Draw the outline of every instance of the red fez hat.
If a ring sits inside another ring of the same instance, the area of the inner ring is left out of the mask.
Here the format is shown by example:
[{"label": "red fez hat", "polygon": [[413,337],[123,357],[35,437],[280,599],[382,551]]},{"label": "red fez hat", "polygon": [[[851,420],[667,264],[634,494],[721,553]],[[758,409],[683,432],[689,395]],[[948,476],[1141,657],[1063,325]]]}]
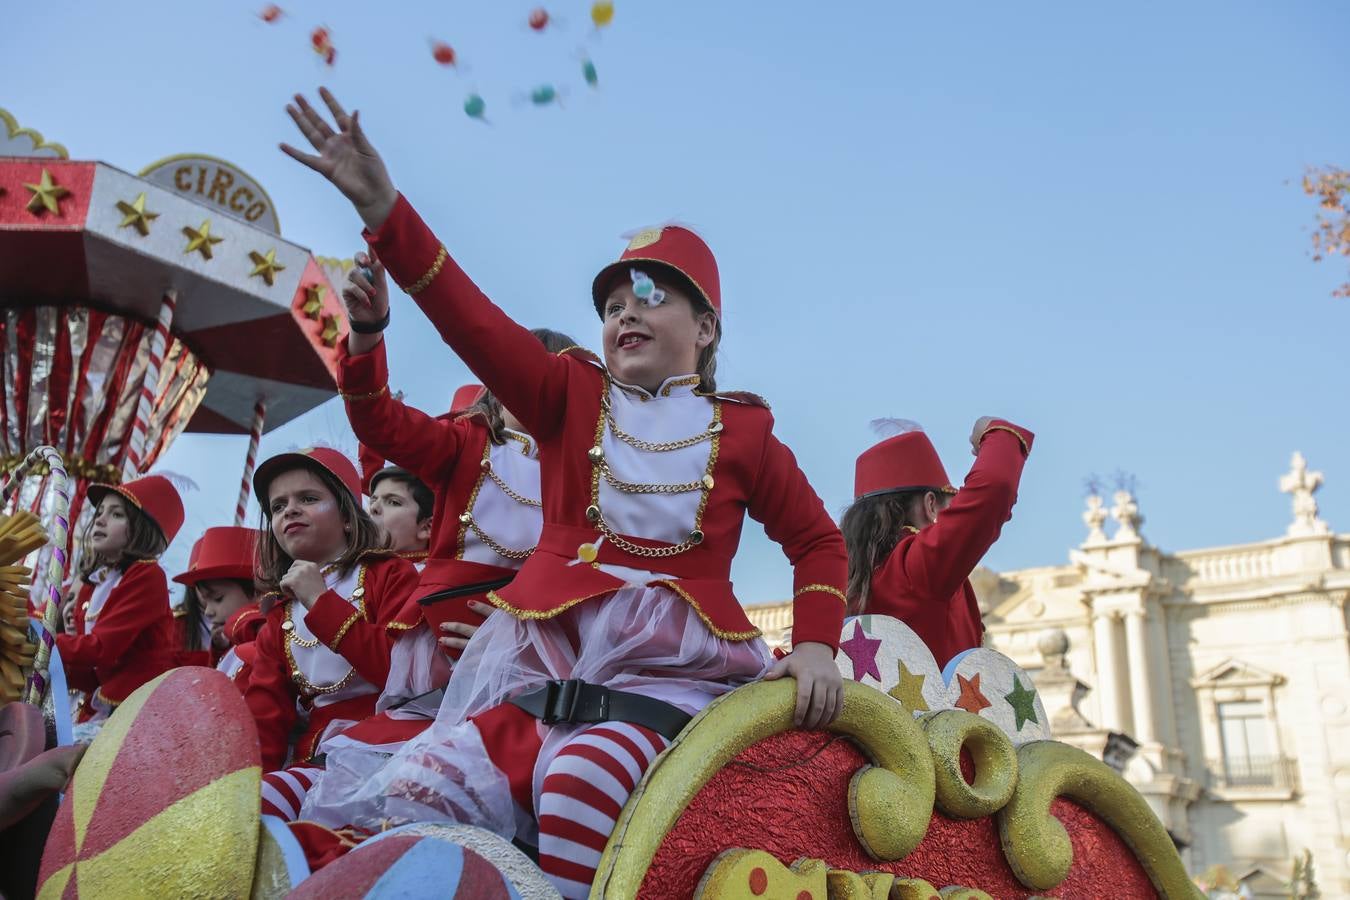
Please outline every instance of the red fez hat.
[{"label": "red fez hat", "polygon": [[194,585],[198,582],[215,579],[252,580],[254,576],[254,560],[257,536],[257,531],[251,528],[234,526],[209,527],[193,546],[189,559],[187,571],[175,576],[173,580],[179,584]]},{"label": "red fez hat", "polygon": [[362,482],[355,465],[340,451],[325,447],[313,447],[272,456],[257,467],[253,481],[256,496],[265,513],[267,509],[267,490],[274,477],[281,472],[298,467],[324,470],[336,478],[349,492],[354,502],[359,505],[362,492]]},{"label": "red fez hat", "polygon": [[485,390],[481,384],[465,384],[456,389],[453,395],[449,414],[454,415],[465,411],[475,403],[481,397]]},{"label": "red fez hat", "polygon": [[687,228],[674,225],[643,230],[633,236],[619,260],[603,268],[593,281],[593,299],[597,311],[603,317],[602,309],[612,287],[616,274],[622,272],[626,279],[628,269],[650,267],[657,271],[646,273],[653,276],[659,275],[661,267],[671,271],[689,282],[693,289],[716,313],[720,320],[722,313],[718,267],[712,251],[699,236]]},{"label": "red fez hat", "polygon": [[925,432],[914,430],[885,439],[867,450],[857,458],[855,473],[855,500],[868,496],[914,490],[930,490],[951,494],[956,492],[935,449]]},{"label": "red fez hat", "polygon": [[96,507],[108,493],[116,493],[150,519],[164,536],[166,543],[171,543],[183,524],[185,513],[181,498],[177,490],[168,478],[158,475],[148,475],[117,486],[99,483],[91,484],[87,491],[87,498]]}]

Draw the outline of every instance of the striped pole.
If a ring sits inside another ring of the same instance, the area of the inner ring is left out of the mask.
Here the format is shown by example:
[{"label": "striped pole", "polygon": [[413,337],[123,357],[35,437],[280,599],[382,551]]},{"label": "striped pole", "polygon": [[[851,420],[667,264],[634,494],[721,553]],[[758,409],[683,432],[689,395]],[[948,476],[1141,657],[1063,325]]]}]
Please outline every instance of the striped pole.
[{"label": "striped pole", "polygon": [[243,475],[236,507],[234,526],[244,525],[246,510],[262,432],[264,425],[266,409],[265,399],[259,398],[255,405]]},{"label": "striped pole", "polygon": [[45,459],[50,468],[50,487],[54,495],[52,506],[52,521],[48,529],[51,553],[45,588],[47,600],[43,613],[43,628],[30,679],[27,702],[41,707],[47,691],[47,672],[56,630],[60,617],[61,590],[67,564],[66,548],[69,534],[70,482],[58,451],[49,445],[34,449],[28,460]]},{"label": "striped pole", "polygon": [[122,474],[122,481],[131,480],[139,474],[144,453],[148,426],[158,384],[160,371],[167,348],[177,299],[176,291],[170,290],[165,292],[151,342],[149,359],[128,441]]}]

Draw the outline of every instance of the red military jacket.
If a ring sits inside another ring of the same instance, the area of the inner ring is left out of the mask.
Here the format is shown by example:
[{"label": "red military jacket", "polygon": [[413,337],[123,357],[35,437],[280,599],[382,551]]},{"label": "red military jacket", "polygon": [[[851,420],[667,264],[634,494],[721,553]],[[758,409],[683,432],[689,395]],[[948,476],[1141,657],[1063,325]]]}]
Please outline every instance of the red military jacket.
[{"label": "red military jacket", "polygon": [[[415,626],[423,614],[417,600],[440,591],[495,581],[514,575],[521,563],[492,554],[497,563],[465,558],[467,544],[477,539],[461,515],[472,510],[489,477],[490,431],[481,416],[467,415],[433,417],[392,397],[388,389],[388,369],[383,341],[368,353],[351,356],[342,342],[337,378],[354,433],[366,449],[413,473],[434,492],[435,500],[430,548],[416,589],[396,621],[405,626]],[[435,603],[435,621],[481,624],[483,617],[469,609],[468,602],[485,599],[485,591]],[[485,520],[476,522],[487,534],[499,533],[506,523]],[[532,548],[538,540],[538,529],[532,529],[527,546]],[[517,515],[538,516],[521,506],[513,512]],[[459,649],[449,653],[458,659]]]},{"label": "red military jacket", "polygon": [[248,603],[230,616],[223,627],[223,632],[230,645],[226,651],[216,654],[213,648],[214,667],[230,678],[242,693],[246,691],[254,657],[256,639],[267,620],[258,603]]},{"label": "red military jacket", "polygon": [[941,667],[959,652],[981,646],[984,628],[976,597],[967,577],[999,537],[1003,524],[1010,520],[1023,467],[1035,436],[1030,431],[996,419],[980,440],[979,453],[961,489],[933,525],[905,536],[873,574],[866,612],[900,618],[924,640]]},{"label": "red military jacket", "polygon": [[91,694],[95,693],[112,707],[120,704],[137,688],[173,667],[177,631],[168,599],[167,578],[156,560],[143,560],[131,564],[121,577],[96,615],[92,629],[86,634],[86,617],[94,584],[84,583],[77,597],[74,634],[58,634],[55,638],[70,685]]},{"label": "red military jacket", "polygon": [[[279,769],[286,761],[289,737],[297,716],[297,701],[310,709],[309,725],[295,746],[294,761],[308,760],[328,723],[336,719],[358,721],[372,714],[390,669],[390,652],[395,638],[389,626],[415,586],[418,574],[411,563],[386,551],[368,551],[357,564],[363,570],[358,577],[360,606],[330,589],[324,592],[307,612],[297,600],[288,598],[276,604],[268,613],[253,645],[252,666],[244,696],[257,724],[265,771]],[[310,690],[304,684],[313,673],[298,670],[289,636],[295,627],[290,618],[302,616],[306,627],[326,648],[346,660],[352,674],[369,684],[364,690],[348,691],[338,701],[326,702],[332,694]]]},{"label": "red military jacket", "polygon": [[602,532],[593,514],[599,510],[599,458],[590,455],[607,429],[603,404],[611,395],[611,378],[597,359],[583,352],[548,353],[529,331],[513,321],[486,297],[453,260],[404,197],[400,197],[387,221],[367,239],[396,281],[411,294],[456,353],[539,443],[544,524],[539,546],[511,585],[488,595],[493,604],[523,618],[549,617],[587,599],[607,595],[623,587],[626,581],[599,568],[603,564],[672,576],[656,582],[685,598],[715,636],[743,641],[759,635],[733,594],[730,571],[746,513],[763,523],[770,538],[781,544],[794,569],[794,643],[819,642],[837,648],[845,605],[846,556],[842,537],[790,452],[772,433],[773,417],[762,400],[746,393],[709,396],[711,450],[704,484],[712,484],[704,498],[685,552],[655,558],[647,554],[678,545],[616,533],[634,552]]}]

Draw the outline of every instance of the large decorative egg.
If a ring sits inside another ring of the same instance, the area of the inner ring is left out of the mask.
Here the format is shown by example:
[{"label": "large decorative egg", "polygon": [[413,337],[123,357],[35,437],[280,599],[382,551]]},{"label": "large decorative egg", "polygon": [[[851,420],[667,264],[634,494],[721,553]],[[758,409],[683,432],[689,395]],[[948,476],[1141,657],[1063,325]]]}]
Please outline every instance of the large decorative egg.
[{"label": "large decorative egg", "polygon": [[248,898],[259,834],[261,765],[259,744],[253,720],[239,691],[225,675],[201,666],[172,670],[137,689],[112,715],[81,760],[52,828],[39,869],[39,898],[181,897]]},{"label": "large decorative egg", "polygon": [[406,898],[443,898],[447,900],[521,900],[521,895],[498,867],[476,851],[414,826],[407,826],[378,835],[312,875],[289,894],[287,900],[331,900],[335,897],[369,900],[390,900]]}]

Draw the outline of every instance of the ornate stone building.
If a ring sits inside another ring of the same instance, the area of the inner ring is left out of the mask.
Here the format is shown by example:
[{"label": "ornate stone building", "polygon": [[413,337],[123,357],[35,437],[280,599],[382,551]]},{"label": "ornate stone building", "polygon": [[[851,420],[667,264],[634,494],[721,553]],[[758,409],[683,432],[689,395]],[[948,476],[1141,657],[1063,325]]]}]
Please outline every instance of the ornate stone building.
[{"label": "ornate stone building", "polygon": [[[1256,897],[1284,897],[1294,858],[1310,850],[1322,896],[1350,896],[1350,593],[1350,535],[1336,535],[1320,517],[1314,495],[1324,479],[1297,453],[1278,487],[1293,498],[1293,520],[1281,537],[1249,544],[1172,552],[1153,547],[1141,533],[1143,518],[1131,493],[1087,497],[1084,544],[1069,552],[1069,564],[997,573],[981,568],[972,577],[988,628],[986,642],[1032,671],[1058,737],[1122,766],[1184,850],[1188,864],[1196,874],[1220,864]],[[790,626],[790,603],[750,608],[751,617],[774,643],[783,641]]]}]

